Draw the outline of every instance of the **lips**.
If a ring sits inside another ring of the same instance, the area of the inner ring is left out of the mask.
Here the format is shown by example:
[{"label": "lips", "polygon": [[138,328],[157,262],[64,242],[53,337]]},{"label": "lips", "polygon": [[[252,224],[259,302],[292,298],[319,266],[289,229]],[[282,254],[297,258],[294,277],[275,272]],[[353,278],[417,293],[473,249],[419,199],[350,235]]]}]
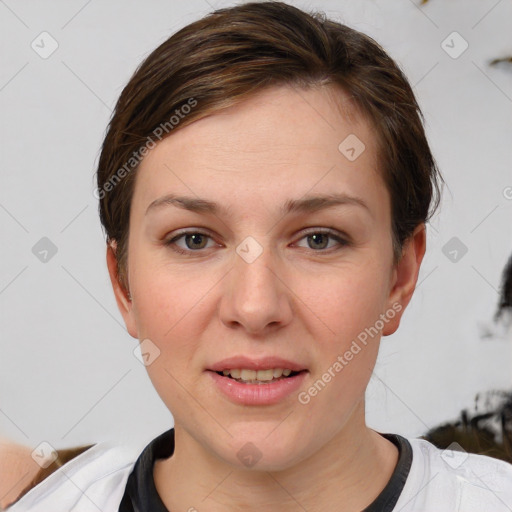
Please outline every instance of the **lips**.
[{"label": "lips", "polygon": [[293,372],[299,372],[307,370],[306,366],[291,360],[272,356],[260,358],[249,358],[246,356],[234,356],[222,360],[211,365],[206,369],[216,372],[223,372],[224,370],[241,369],[251,370],[255,371],[273,369],[279,368],[291,370]]},{"label": "lips", "polygon": [[284,377],[268,382],[262,383],[240,382],[232,378],[221,375],[213,371],[206,371],[207,375],[211,378],[215,389],[226,399],[235,404],[247,406],[268,406],[291,400],[293,396],[297,393],[305,381],[308,371],[302,371],[288,377]]},{"label": "lips", "polygon": [[[250,358],[243,356],[234,356],[215,363],[206,369],[218,391],[226,398],[232,402],[243,405],[261,406],[277,404],[286,399],[290,399],[291,395],[297,392],[304,381],[308,372],[307,368],[300,363],[288,359],[276,357]],[[277,371],[282,370],[282,375],[267,382],[249,379],[255,375],[259,376],[261,372],[265,373],[272,369]],[[240,377],[246,377],[250,380],[232,378],[231,373],[237,374],[240,369]]]}]

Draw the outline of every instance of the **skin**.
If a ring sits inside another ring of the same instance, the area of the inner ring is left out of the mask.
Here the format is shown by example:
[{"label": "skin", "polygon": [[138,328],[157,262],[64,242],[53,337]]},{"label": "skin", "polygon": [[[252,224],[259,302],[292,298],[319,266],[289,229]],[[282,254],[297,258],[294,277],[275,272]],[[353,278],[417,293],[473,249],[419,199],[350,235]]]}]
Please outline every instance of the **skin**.
[{"label": "skin", "polygon": [[17,500],[21,493],[38,472],[41,468],[34,461],[31,456],[32,448],[15,443],[8,439],[0,438],[0,510],[6,508]]},{"label": "skin", "polygon": [[[374,130],[340,90],[327,86],[298,91],[284,85],[263,91],[242,103],[179,129],[149,152],[139,167],[131,208],[128,256],[129,298],[116,276],[115,243],[107,248],[107,262],[116,299],[130,335],[141,340],[149,338],[161,353],[147,368],[150,380],[175,419],[175,455],[154,464],[155,487],[169,510],[223,510],[335,511],[358,512],[370,504],[386,485],[396,465],[399,452],[393,444],[365,425],[364,394],[376,361],[381,336],[394,333],[414,290],[425,249],[425,226],[421,223],[406,244],[399,265],[392,264],[390,196],[379,173]],[[297,361],[309,370],[301,390],[307,390],[349,347],[358,335],[396,304],[402,308],[364,348],[306,405],[299,403],[296,393],[271,406],[245,406],[232,403],[217,390],[205,369],[224,358],[241,354],[253,357],[278,356]],[[347,204],[314,212],[279,214],[284,201],[334,192],[360,197],[368,208]],[[191,212],[169,205],[146,213],[149,203],[169,193],[204,198],[229,208],[229,215]],[[367,149],[352,163],[337,148],[349,134],[356,134]],[[207,233],[211,238],[177,241],[174,245],[193,254],[183,256],[164,244],[184,228]],[[256,239],[264,251],[249,265],[235,250],[248,235]],[[262,453],[261,459],[248,469],[236,454],[249,441]],[[310,235],[331,227],[350,243],[342,246],[334,238],[314,239]]]}]

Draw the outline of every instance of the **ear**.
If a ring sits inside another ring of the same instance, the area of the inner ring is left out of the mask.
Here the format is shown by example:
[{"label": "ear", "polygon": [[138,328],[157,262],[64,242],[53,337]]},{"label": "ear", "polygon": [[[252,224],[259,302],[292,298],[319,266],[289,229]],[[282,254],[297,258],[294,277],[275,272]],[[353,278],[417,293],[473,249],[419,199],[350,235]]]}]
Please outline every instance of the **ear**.
[{"label": "ear", "polygon": [[107,244],[107,253],[106,255],[108,271],[119,311],[123,317],[128,333],[134,338],[138,339],[138,335],[134,316],[132,299],[131,298],[128,291],[125,290],[119,278],[116,251],[117,248],[115,240]]},{"label": "ear", "polygon": [[425,224],[422,223],[415,228],[413,233],[406,241],[403,247],[401,260],[396,265],[393,269],[389,295],[387,302],[387,309],[396,311],[396,315],[385,324],[382,333],[385,336],[392,334],[398,329],[400,322],[402,316],[413,295],[416,285],[420,268],[426,249],[426,233]]}]

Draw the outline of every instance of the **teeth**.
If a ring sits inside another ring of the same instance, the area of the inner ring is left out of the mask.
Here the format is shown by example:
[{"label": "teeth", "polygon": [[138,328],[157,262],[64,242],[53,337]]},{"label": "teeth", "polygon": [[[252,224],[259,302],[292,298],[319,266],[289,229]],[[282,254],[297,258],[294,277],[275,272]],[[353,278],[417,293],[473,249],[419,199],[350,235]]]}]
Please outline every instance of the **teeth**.
[{"label": "teeth", "polygon": [[253,370],[249,370],[243,369],[242,368],[240,378],[243,380],[247,381],[250,380],[255,380],[257,375],[257,372]]},{"label": "teeth", "polygon": [[292,370],[288,369],[276,368],[277,369],[258,370],[258,371],[246,369],[235,369],[223,370],[222,374],[225,376],[231,375],[232,378],[251,383],[260,382],[268,382],[272,380],[281,378],[282,376],[287,377],[291,374]]},{"label": "teeth", "polygon": [[273,371],[274,370],[271,369],[267,370],[261,370],[257,371],[256,375],[256,379],[262,381],[269,381],[273,379]]}]

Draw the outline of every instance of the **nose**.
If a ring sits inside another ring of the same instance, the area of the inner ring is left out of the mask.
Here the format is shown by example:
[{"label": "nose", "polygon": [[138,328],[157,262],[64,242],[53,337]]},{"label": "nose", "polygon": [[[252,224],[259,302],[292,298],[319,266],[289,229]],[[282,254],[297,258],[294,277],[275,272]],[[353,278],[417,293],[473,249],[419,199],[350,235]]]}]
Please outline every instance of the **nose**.
[{"label": "nose", "polygon": [[267,246],[258,257],[253,261],[248,260],[238,254],[234,255],[234,266],[223,281],[224,285],[220,307],[220,316],[223,323],[230,328],[243,328],[247,333],[264,335],[274,330],[281,328],[291,322],[293,312],[291,303],[293,295],[288,284],[287,286],[285,273],[275,254]]}]

